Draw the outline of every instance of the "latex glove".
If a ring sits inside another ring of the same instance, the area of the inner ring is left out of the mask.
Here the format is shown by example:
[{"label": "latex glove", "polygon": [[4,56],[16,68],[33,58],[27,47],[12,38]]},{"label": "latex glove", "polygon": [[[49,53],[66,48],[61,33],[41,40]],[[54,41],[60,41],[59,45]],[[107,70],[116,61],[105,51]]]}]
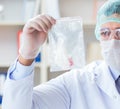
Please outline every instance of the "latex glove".
[{"label": "latex glove", "polygon": [[39,49],[45,41],[47,37],[48,30],[53,26],[51,25],[54,25],[56,21],[55,19],[48,15],[39,15],[29,20],[26,24],[23,29],[22,38],[23,36],[23,41],[21,46],[19,50],[19,54],[25,59],[33,59],[38,55],[39,51]]}]

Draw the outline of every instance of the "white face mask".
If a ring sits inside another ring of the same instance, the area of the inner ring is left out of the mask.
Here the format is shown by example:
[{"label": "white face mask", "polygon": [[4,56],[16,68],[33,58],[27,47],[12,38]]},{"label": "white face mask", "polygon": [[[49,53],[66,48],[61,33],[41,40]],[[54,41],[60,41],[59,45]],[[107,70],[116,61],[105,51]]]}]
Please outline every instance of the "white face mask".
[{"label": "white face mask", "polygon": [[113,39],[111,40],[105,41],[101,41],[102,55],[104,59],[108,65],[108,66],[117,71],[120,72],[120,40],[117,40]]}]

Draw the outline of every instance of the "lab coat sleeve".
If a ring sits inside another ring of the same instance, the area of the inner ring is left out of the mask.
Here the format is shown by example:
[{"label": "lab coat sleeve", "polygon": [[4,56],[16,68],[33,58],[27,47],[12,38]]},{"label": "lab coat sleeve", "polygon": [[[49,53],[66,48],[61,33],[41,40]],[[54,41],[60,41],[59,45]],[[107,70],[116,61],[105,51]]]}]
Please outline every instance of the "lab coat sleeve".
[{"label": "lab coat sleeve", "polygon": [[[62,76],[59,77],[44,84],[38,86],[33,89],[33,73],[23,78],[17,80],[13,79],[10,78],[11,72],[14,72],[16,68],[16,62],[10,69],[8,72],[7,80],[6,80],[4,88],[3,98],[2,109],[69,109],[70,99],[70,98],[64,83],[64,78],[63,80]],[[28,74],[25,66],[24,66],[20,68],[22,68],[23,69],[16,72],[18,73],[22,73],[20,72],[24,70]],[[43,71],[42,73],[44,73]]]},{"label": "lab coat sleeve", "polygon": [[[16,63],[15,66],[15,70],[10,73],[11,74],[7,76],[11,76],[9,78],[16,80],[18,80],[26,77],[30,75],[31,74],[32,74],[34,67],[34,63],[36,62],[34,62],[29,66],[23,66],[23,65],[19,63],[19,61],[14,62]],[[10,69],[9,72],[11,71]],[[20,70],[20,74],[19,72]]]},{"label": "lab coat sleeve", "polygon": [[[4,86],[3,99],[2,105],[2,109],[21,109],[19,108],[24,109],[31,109],[32,102],[32,98],[33,84],[33,73],[23,78],[21,77],[23,74],[23,71],[25,74],[26,71],[26,74],[24,76],[27,74],[27,70],[31,69],[31,65],[30,68],[25,66],[20,65],[22,66],[20,67],[21,66],[17,66],[17,59],[12,66],[11,64],[11,66],[8,71],[7,78]],[[16,76],[17,77],[13,78],[12,74],[14,73]],[[21,76],[19,74],[19,76],[15,73],[20,73],[22,72]],[[33,66],[32,68],[34,68]],[[27,105],[28,104],[30,105]]]}]

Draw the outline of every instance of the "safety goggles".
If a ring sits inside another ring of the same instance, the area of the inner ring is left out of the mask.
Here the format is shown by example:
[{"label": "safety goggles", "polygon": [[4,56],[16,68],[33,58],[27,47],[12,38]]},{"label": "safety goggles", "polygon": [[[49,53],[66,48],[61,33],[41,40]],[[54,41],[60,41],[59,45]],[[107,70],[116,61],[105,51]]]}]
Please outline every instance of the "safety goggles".
[{"label": "safety goggles", "polygon": [[109,40],[113,38],[114,36],[114,39],[119,40],[120,40],[120,28],[114,29],[115,30],[111,30],[108,28],[101,28],[100,31],[100,40]]}]

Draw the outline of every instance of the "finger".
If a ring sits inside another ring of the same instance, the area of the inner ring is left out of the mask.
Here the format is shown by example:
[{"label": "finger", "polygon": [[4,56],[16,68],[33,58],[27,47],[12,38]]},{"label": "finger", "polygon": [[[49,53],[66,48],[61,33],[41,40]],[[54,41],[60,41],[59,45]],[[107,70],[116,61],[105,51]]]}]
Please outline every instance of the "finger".
[{"label": "finger", "polygon": [[42,16],[40,19],[45,23],[48,29],[50,29],[51,28],[53,24],[51,22],[46,16]]},{"label": "finger", "polygon": [[48,15],[39,15],[39,16],[32,18],[34,19],[28,20],[30,21],[26,24],[28,24],[27,27],[33,29],[37,29],[35,30],[41,31],[48,32],[48,31],[51,27],[54,23],[55,25],[56,20],[50,16]]},{"label": "finger", "polygon": [[[51,17],[47,15],[39,15],[36,19],[36,20],[41,26],[41,22],[43,27],[44,25],[45,30],[47,31],[51,28],[53,24],[55,24],[55,21],[56,20]],[[54,23],[53,23],[53,22],[54,22]]]},{"label": "finger", "polygon": [[42,20],[36,19],[34,22],[38,25],[40,29],[41,29],[45,32],[49,31],[48,30],[48,27],[46,25]]},{"label": "finger", "polygon": [[42,27],[37,23],[34,21],[32,22],[30,22],[28,28],[30,29],[28,30],[34,31],[35,30],[40,31],[44,31]]},{"label": "finger", "polygon": [[[44,22],[42,18],[38,18],[34,21],[46,32],[48,31],[51,25],[51,24],[48,23],[48,21],[45,21]],[[47,22],[47,24],[45,23]]]},{"label": "finger", "polygon": [[46,18],[49,19],[50,23],[54,25],[56,22],[56,20],[52,17],[48,15],[45,15]]}]

